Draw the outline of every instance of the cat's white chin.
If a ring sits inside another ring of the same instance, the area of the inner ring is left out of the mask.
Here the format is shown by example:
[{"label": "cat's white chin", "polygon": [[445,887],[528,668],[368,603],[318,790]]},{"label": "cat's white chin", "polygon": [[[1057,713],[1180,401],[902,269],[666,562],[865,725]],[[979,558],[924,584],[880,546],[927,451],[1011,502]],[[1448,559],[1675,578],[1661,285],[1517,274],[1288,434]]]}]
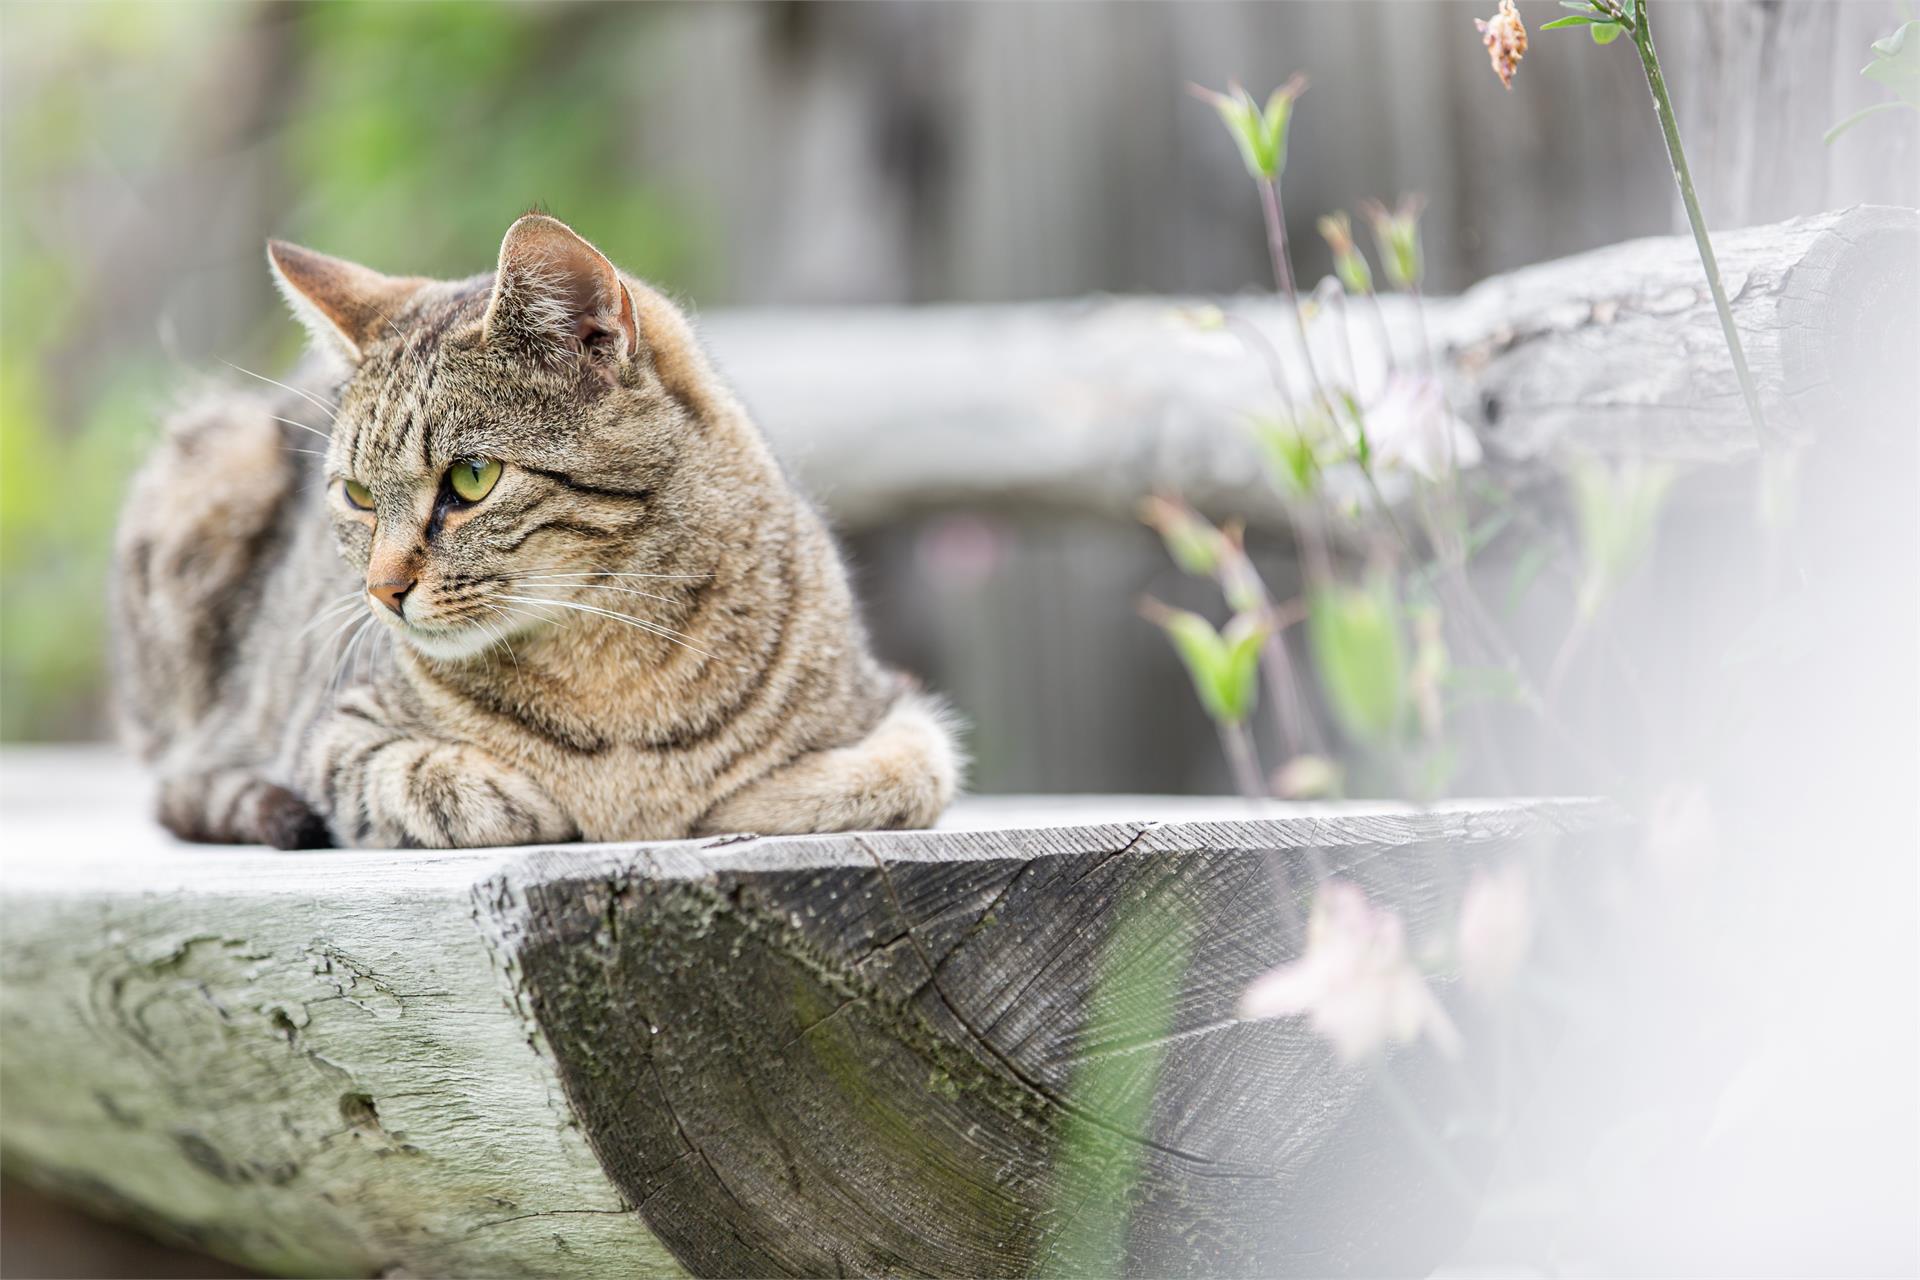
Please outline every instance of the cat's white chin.
[{"label": "cat's white chin", "polygon": [[503,638],[499,628],[488,630],[475,627],[433,629],[406,622],[397,622],[396,627],[407,644],[426,657],[445,662],[466,661],[502,644]]}]

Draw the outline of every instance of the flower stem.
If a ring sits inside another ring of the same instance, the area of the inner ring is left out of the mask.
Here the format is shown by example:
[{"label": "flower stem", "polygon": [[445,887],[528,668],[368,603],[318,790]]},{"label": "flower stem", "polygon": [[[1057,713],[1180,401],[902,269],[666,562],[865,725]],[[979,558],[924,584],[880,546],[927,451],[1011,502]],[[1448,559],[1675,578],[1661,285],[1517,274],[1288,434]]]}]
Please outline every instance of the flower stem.
[{"label": "flower stem", "polygon": [[1236,786],[1248,800],[1265,799],[1268,793],[1262,777],[1252,737],[1245,723],[1216,722],[1224,749],[1235,779]]},{"label": "flower stem", "polygon": [[1691,178],[1673,107],[1656,51],[1647,14],[1647,0],[1634,0],[1635,20],[1631,28],[1633,41],[1640,56],[1677,184],[1746,405],[1760,449],[1765,452],[1769,437],[1762,408],[1730,310],[1708,233]]},{"label": "flower stem", "polygon": [[1270,256],[1277,287],[1285,297],[1297,331],[1304,360],[1314,392],[1330,423],[1335,420],[1333,403],[1322,384],[1314,358],[1299,301],[1286,243],[1284,219],[1277,182],[1269,177],[1258,182]]}]

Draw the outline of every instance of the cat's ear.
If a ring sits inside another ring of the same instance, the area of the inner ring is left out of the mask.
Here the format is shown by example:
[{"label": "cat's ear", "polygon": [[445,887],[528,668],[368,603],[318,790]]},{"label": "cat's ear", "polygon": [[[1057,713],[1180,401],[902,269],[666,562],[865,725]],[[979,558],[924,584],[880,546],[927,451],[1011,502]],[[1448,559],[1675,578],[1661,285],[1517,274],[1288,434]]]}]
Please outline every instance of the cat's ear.
[{"label": "cat's ear", "polygon": [[418,277],[393,278],[359,265],[278,240],[269,240],[266,251],[276,285],[317,346],[341,356],[351,364],[359,364],[368,345],[383,332],[392,332],[392,318],[428,281]]},{"label": "cat's ear", "polygon": [[501,246],[496,281],[484,322],[487,339],[540,363],[563,363],[590,351],[604,351],[618,362],[631,357],[639,348],[639,332],[633,300],[610,260],[559,220],[532,212],[519,218],[508,230]]}]

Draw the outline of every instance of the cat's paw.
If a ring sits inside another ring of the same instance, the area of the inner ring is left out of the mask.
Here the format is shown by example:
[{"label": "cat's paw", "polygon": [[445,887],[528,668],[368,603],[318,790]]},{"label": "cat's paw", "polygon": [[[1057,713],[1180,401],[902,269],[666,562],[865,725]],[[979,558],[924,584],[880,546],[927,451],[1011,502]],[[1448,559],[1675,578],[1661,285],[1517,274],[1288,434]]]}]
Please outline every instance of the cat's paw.
[{"label": "cat's paw", "polygon": [[355,832],[356,844],[398,847],[456,848],[543,843],[576,839],[577,833],[550,796],[528,778],[499,765],[478,751],[452,744],[413,744],[411,750],[382,752],[370,782],[365,830]]},{"label": "cat's paw", "polygon": [[302,799],[287,789],[268,784],[256,795],[256,828],[259,840],[282,852],[329,848],[333,843],[326,821]]},{"label": "cat's paw", "polygon": [[324,848],[332,844],[326,823],[299,795],[242,767],[163,776],[158,788],[156,817],[164,827],[181,839],[198,842],[270,845],[281,850]]}]

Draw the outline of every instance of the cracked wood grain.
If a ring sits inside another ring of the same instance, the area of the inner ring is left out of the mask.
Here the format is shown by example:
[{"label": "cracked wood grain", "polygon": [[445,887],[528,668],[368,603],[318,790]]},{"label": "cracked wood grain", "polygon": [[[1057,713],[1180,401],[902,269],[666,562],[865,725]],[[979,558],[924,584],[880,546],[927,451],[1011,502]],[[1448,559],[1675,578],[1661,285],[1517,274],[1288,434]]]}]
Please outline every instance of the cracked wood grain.
[{"label": "cracked wood grain", "polygon": [[[112,1214],[267,1272],[367,1275],[1263,1274],[1417,1267],[1440,1255],[1453,1228],[1364,1084],[1296,1026],[1236,1023],[1231,1007],[1245,981],[1298,948],[1299,903],[1315,856],[1404,911],[1415,930],[1444,912],[1471,865],[1546,841],[1575,857],[1614,817],[1594,801],[1456,802],[1426,810],[1142,798],[970,801],[938,831],[447,853],[358,851],[294,855],[177,845],[145,823],[138,782],[106,756],[7,756],[0,948],[0,1134],[9,1170]],[[1168,993],[1150,1021],[1138,1018],[1142,975]],[[1417,1095],[1425,1068],[1396,1062]]]},{"label": "cracked wood grain", "polygon": [[[1186,821],[1108,821],[1032,828],[741,841],[699,852],[557,850],[508,869],[489,896],[516,902],[516,972],[583,1127],[615,1184],[692,1273],[722,1275],[1318,1274],[1430,1266],[1462,1225],[1365,1081],[1295,1024],[1241,1024],[1231,1013],[1245,982],[1297,950],[1299,908],[1275,897],[1276,877],[1303,901],[1313,854],[1405,913],[1415,934],[1445,914],[1474,864],[1550,841],[1570,856],[1608,820],[1604,807],[1465,805],[1426,813],[1356,809],[1229,819],[1235,805]],[[1127,969],[1147,971],[1163,956],[1180,956],[1163,1031],[1131,1037]],[[1143,920],[1145,944],[1103,976],[1100,962],[1119,918]],[[1087,1064],[1118,1064],[1126,1098],[1085,1093]],[[1395,1066],[1414,1095],[1434,1087],[1434,1064],[1413,1055]],[[1126,1229],[1089,1253],[1083,1223],[1117,1215]],[[1116,1193],[1114,1168],[1139,1174]]]}]

